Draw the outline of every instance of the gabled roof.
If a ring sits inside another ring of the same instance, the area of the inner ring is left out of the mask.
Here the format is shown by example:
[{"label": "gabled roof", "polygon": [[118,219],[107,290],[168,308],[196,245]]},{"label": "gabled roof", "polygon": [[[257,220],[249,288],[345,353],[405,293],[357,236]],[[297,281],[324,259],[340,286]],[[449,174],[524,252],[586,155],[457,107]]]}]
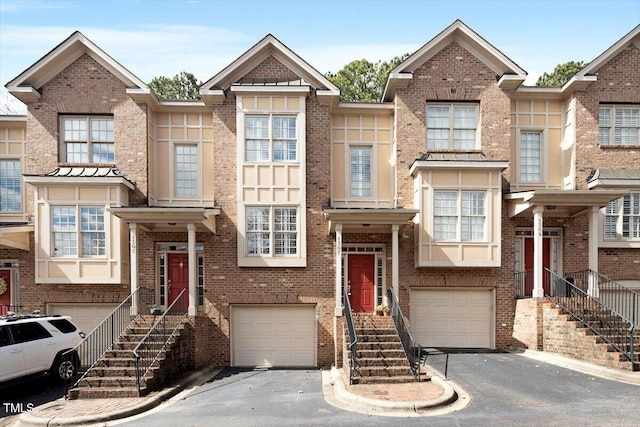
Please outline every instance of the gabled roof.
[{"label": "gabled roof", "polygon": [[18,76],[6,84],[7,89],[15,96],[24,102],[37,101],[40,97],[40,89],[50,80],[84,54],[87,54],[125,84],[127,91],[137,95],[152,93],[147,85],[106,53],[81,33],[77,30],[65,40]]},{"label": "gabled roof", "polygon": [[589,84],[597,80],[596,74],[599,69],[619,54],[623,50],[633,43],[636,47],[640,49],[640,25],[638,25],[609,48],[593,60],[566,83],[562,87],[563,92],[569,90],[578,90],[586,88]]},{"label": "gabled roof", "polygon": [[476,57],[501,78],[499,82],[501,87],[515,89],[523,83],[528,73],[461,21],[457,20],[410,56],[390,72],[383,97],[383,101],[391,101],[397,88],[406,87],[412,78],[412,73],[423,64],[452,42],[455,41]]},{"label": "gabled roof", "polygon": [[272,56],[293,72],[309,85],[317,90],[319,96],[339,97],[339,89],[334,85],[323,75],[301,58],[272,35],[270,33],[217,74],[207,81],[203,83],[200,89],[200,93],[203,100],[211,102],[220,102],[224,97],[224,91],[247,75],[252,70],[270,56]]}]

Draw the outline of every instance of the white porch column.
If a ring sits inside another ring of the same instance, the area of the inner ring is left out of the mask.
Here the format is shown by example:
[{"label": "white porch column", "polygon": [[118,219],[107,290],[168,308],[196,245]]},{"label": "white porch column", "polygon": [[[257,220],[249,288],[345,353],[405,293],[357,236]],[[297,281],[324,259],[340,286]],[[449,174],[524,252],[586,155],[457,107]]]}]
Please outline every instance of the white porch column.
[{"label": "white porch column", "polygon": [[534,284],[532,296],[536,298],[544,297],[543,280],[543,216],[544,206],[536,206],[533,211],[534,231],[534,272],[533,276]]},{"label": "white porch column", "polygon": [[[598,245],[600,229],[599,228],[599,210],[596,206],[591,207],[589,222],[589,237],[588,266],[591,271],[598,272]],[[597,278],[595,274],[589,274],[588,285],[588,293],[591,297],[598,298],[599,296],[599,292]]]},{"label": "white porch column", "polygon": [[194,224],[187,224],[188,236],[188,252],[189,274],[189,297],[188,316],[195,316],[197,312],[197,297],[196,274],[197,269],[196,246],[196,228]]},{"label": "white porch column", "polygon": [[[130,254],[130,285],[131,293],[134,293],[138,287],[138,274],[137,276],[138,268],[137,245],[137,223],[130,223],[129,226]],[[137,296],[132,300],[132,304],[130,310],[131,315],[137,315],[139,311],[139,295],[135,295]]]},{"label": "white porch column", "polygon": [[336,234],[336,245],[335,278],[335,316],[342,316],[342,248],[342,224],[336,224],[335,230]]},{"label": "white porch column", "polygon": [[[391,274],[392,288],[395,295],[399,302],[399,259],[398,261],[399,253],[399,243],[398,239],[399,225],[394,223],[392,226],[392,270]],[[387,306],[389,306],[391,302],[387,301]]]}]

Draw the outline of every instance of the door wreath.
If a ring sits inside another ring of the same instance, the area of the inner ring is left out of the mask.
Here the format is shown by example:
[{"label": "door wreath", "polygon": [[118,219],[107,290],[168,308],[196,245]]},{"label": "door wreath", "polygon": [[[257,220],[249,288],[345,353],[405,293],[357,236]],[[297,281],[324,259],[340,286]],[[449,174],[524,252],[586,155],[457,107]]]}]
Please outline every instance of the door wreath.
[{"label": "door wreath", "polygon": [[0,277],[0,295],[3,295],[8,290],[8,286],[6,281],[4,278]]}]

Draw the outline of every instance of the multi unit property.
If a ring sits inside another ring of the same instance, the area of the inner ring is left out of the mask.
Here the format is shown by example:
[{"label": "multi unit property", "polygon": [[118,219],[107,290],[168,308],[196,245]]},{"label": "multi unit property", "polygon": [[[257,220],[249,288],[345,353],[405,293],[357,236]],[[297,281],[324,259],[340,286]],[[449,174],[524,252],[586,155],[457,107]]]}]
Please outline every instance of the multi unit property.
[{"label": "multi unit property", "polygon": [[191,365],[319,367],[342,364],[346,347],[345,304],[355,313],[372,313],[380,305],[398,307],[415,342],[424,348],[505,350],[516,346],[556,352],[587,360],[598,360],[593,350],[562,334],[559,307],[573,299],[592,300],[619,314],[629,330],[640,323],[637,291],[640,287],[640,26],[634,28],[560,87],[525,87],[527,72],[461,21],[455,21],[391,71],[380,102],[342,102],[339,88],[273,35],[269,34],[200,86],[200,101],[160,101],[148,85],[78,31],[74,33],[5,86],[29,108],[26,116],[0,116],[0,310],[70,315],[88,333],[132,294],[143,288],[149,296],[132,303],[132,313],[180,308],[192,324]]}]

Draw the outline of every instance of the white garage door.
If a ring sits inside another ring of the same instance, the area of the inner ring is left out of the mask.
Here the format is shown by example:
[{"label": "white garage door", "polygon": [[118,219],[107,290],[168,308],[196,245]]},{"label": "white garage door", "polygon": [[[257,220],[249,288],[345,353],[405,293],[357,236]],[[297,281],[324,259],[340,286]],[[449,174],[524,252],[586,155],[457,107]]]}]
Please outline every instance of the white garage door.
[{"label": "white garage door", "polygon": [[316,323],[315,306],[288,305],[270,306],[254,306],[234,305],[231,310],[232,366],[276,366],[305,367],[316,366]]},{"label": "white garage door", "polygon": [[494,348],[493,340],[494,306],[494,294],[492,290],[468,290],[412,289],[410,302],[411,330],[414,339],[423,346],[430,347],[469,348]]},{"label": "white garage door", "polygon": [[56,304],[49,304],[47,308],[47,313],[52,314],[67,315],[72,317],[72,321],[86,334],[90,332],[112,312],[119,304]]}]

